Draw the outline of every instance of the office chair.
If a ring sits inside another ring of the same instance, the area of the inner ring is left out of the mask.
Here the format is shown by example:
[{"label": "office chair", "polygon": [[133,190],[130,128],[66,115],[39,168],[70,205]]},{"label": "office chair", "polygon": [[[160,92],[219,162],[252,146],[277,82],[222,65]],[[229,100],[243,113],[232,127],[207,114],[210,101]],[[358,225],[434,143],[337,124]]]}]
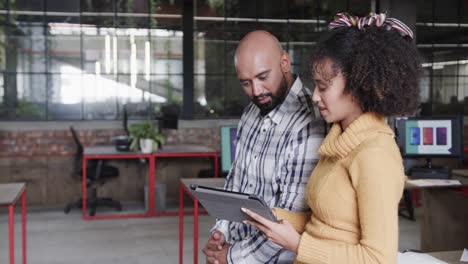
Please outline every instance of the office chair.
[{"label": "office chair", "polygon": [[[401,216],[409,220],[415,221],[415,215],[413,203],[413,192],[417,192],[417,190],[404,189],[398,212],[399,216]],[[411,168],[418,165],[419,163],[418,159],[404,158],[403,160],[405,175],[411,175]]]},{"label": "office chair", "polygon": [[398,212],[399,216],[401,216],[409,220],[415,221],[413,202],[411,190],[405,189],[404,189],[401,201],[400,202],[401,206],[399,207]]},{"label": "office chair", "polygon": [[[123,210],[120,202],[106,197],[97,197],[97,186],[103,184],[108,180],[119,176],[119,169],[113,166],[104,165],[102,160],[92,160],[87,162],[87,174],[86,183],[89,191],[87,197],[87,207],[89,210],[89,215],[94,217],[97,206],[105,206],[112,207],[119,211]],[[70,129],[72,136],[77,148],[74,159],[73,175],[78,178],[81,183],[82,177],[82,165],[83,147],[74,128],[71,125]],[[76,201],[70,203],[65,207],[64,211],[67,215],[72,208],[82,208],[82,197]]]}]

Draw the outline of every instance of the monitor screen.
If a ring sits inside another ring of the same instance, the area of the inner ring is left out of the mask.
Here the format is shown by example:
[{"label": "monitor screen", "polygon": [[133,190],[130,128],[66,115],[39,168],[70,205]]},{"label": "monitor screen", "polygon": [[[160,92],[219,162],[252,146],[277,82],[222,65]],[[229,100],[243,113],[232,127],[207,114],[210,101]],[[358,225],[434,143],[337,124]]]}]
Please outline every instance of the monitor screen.
[{"label": "monitor screen", "polygon": [[397,141],[404,157],[443,157],[462,158],[463,154],[463,120],[461,116],[455,117],[431,117],[409,118],[398,118],[396,121]]},{"label": "monitor screen", "polygon": [[221,129],[221,168],[223,172],[227,172],[230,170],[232,162],[234,161],[237,141],[237,126],[222,126]]}]

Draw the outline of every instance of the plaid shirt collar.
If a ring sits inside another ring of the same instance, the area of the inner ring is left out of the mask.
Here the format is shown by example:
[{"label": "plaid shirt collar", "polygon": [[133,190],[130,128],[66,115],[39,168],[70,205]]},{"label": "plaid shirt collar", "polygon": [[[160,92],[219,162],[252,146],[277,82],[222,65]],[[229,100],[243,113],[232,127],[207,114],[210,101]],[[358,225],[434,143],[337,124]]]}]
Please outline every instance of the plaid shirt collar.
[{"label": "plaid shirt collar", "polygon": [[264,118],[264,120],[267,119],[271,119],[271,121],[278,125],[286,114],[287,113],[291,111],[295,111],[297,107],[297,98],[303,87],[303,86],[302,82],[298,76],[299,75],[294,75],[295,80],[286,97],[284,101],[278,106],[267,114]]}]

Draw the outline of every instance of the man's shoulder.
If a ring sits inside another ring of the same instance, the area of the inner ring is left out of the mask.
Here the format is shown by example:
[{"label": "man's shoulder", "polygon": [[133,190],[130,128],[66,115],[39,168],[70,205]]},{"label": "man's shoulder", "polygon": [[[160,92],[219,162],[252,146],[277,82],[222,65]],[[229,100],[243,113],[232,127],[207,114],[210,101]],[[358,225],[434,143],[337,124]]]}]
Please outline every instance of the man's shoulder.
[{"label": "man's shoulder", "polygon": [[313,128],[313,130],[318,127],[323,127],[323,122],[321,118],[316,117],[313,104],[311,102],[307,97],[299,97],[295,108],[290,110],[283,120],[289,120],[288,126],[290,126],[291,130],[296,131]]},{"label": "man's shoulder", "polygon": [[291,115],[295,115],[310,116],[312,120],[316,118],[316,113],[314,108],[314,104],[312,100],[312,94],[309,88],[301,81],[299,75],[295,81],[291,90],[292,96],[290,96],[294,99],[294,103],[290,106],[294,109],[291,109]]},{"label": "man's shoulder", "polygon": [[298,75],[295,81],[291,90],[298,95],[308,95],[311,100],[312,96],[312,92],[299,76]]},{"label": "man's shoulder", "polygon": [[312,137],[321,136],[323,133],[323,120],[317,116],[312,98],[312,94],[310,90],[302,81],[298,75],[291,90],[290,99],[289,103],[286,108],[285,115],[282,120],[289,131],[301,137],[305,136],[308,137]]}]

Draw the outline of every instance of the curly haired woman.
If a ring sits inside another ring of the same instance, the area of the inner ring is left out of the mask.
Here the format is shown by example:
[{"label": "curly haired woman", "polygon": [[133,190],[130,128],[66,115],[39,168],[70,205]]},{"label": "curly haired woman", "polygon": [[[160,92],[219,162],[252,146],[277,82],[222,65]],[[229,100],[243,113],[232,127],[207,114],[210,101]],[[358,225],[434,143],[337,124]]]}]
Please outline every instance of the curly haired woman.
[{"label": "curly haired woman", "polygon": [[286,249],[296,253],[296,263],[396,263],[398,243],[398,205],[404,186],[404,173],[402,159],[394,138],[394,133],[385,120],[386,116],[410,114],[415,111],[418,105],[420,65],[418,52],[414,43],[412,31],[400,21],[382,14],[372,14],[360,19],[340,12],[329,26],[329,31],[318,45],[310,63],[315,84],[313,99],[325,121],[334,124],[319,149],[320,159],[308,182],[306,199],[312,213],[307,215],[275,209],[279,223],[271,222],[248,210],[242,209],[255,220],[245,222],[255,226],[271,240]]}]

